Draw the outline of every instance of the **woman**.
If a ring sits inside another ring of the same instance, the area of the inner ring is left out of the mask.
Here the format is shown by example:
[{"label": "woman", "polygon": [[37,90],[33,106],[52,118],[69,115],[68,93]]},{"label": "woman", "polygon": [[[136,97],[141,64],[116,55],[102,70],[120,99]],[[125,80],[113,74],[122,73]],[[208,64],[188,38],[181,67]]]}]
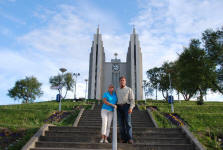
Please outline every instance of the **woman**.
[{"label": "woman", "polygon": [[117,102],[117,98],[116,94],[114,90],[114,86],[113,85],[109,85],[108,91],[104,93],[103,98],[104,105],[103,103],[101,111],[102,123],[102,128],[101,133],[102,131],[102,136],[100,142],[101,143],[109,143],[107,139],[108,135],[109,137],[110,128],[113,116],[113,111],[115,107],[116,110],[117,106],[115,105]]}]

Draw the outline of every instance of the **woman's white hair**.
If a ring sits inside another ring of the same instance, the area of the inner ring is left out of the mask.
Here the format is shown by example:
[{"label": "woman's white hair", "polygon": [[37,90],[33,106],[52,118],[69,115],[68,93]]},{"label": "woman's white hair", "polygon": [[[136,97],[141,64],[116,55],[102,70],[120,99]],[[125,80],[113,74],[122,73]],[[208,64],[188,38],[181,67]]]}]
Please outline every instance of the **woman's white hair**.
[{"label": "woman's white hair", "polygon": [[113,84],[109,84],[108,88],[113,87],[114,89],[114,85]]}]

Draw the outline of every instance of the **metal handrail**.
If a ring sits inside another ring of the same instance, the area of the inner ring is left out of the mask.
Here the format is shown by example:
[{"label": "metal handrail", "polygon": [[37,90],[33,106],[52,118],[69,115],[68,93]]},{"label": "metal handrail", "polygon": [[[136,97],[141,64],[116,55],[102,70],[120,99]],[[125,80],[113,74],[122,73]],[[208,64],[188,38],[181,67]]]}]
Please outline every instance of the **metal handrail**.
[{"label": "metal handrail", "polygon": [[112,144],[112,150],[117,150],[117,110],[118,109],[114,108],[113,115],[113,129]]}]

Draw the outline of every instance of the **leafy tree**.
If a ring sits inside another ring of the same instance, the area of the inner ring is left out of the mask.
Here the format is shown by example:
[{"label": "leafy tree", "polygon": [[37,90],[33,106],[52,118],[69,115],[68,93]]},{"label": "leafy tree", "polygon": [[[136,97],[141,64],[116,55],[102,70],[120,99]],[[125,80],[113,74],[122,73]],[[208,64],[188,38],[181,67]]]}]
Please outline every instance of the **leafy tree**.
[{"label": "leafy tree", "polygon": [[223,28],[216,30],[216,31],[209,29],[203,32],[202,37],[203,47],[201,47],[201,42],[196,39],[191,40],[189,46],[184,48],[184,50],[179,56],[178,60],[169,63],[165,62],[161,67],[155,67],[147,71],[147,76],[150,82],[152,88],[157,89],[162,92],[163,96],[166,100],[168,96],[169,84],[169,74],[171,75],[171,79],[172,87],[177,91],[178,95],[178,100],[180,92],[182,94],[185,100],[189,100],[195,95],[199,94],[198,104],[203,104],[203,96],[207,94],[207,90],[210,90],[214,92],[218,91],[223,94]]},{"label": "leafy tree", "polygon": [[156,90],[156,100],[157,98],[157,90],[159,86],[161,73],[161,68],[155,67],[153,68],[148,70],[146,74],[147,74],[147,79],[148,77],[149,81],[151,87]]},{"label": "leafy tree", "polygon": [[188,48],[184,48],[184,51],[181,53],[177,62],[177,66],[179,81],[178,88],[179,90],[182,94],[185,100],[191,100],[189,99],[199,93],[200,95],[200,99],[203,99],[203,97],[207,92],[208,89],[215,91],[214,87],[213,89],[213,82],[217,81],[216,80],[216,77],[215,68],[211,62],[206,55],[205,51],[200,46],[201,42],[197,39],[193,39],[190,43]]},{"label": "leafy tree", "polygon": [[146,81],[147,80],[143,80],[143,86],[145,94],[145,99],[149,96],[153,96],[154,89],[151,85],[151,83]]},{"label": "leafy tree", "polygon": [[178,100],[179,100],[179,96],[180,92],[182,94],[179,87],[180,85],[180,81],[181,81],[179,77],[179,73],[177,67],[177,62],[175,61],[176,62],[171,62],[169,65],[170,69],[169,67],[169,71],[171,76],[171,81],[172,87],[175,91],[176,90],[178,96]]},{"label": "leafy tree", "polygon": [[66,90],[64,97],[63,98],[64,100],[66,96],[68,91],[72,91],[73,89],[74,83],[75,83],[72,73],[67,73],[63,75],[61,74],[59,74],[55,76],[50,77],[49,81],[52,87],[53,86],[58,86],[62,85],[60,86],[65,87],[65,91]]},{"label": "leafy tree", "polygon": [[165,100],[166,99],[167,101],[168,95],[168,91],[170,87],[169,76],[169,72],[171,72],[172,63],[169,63],[165,62],[162,66],[158,68],[156,67],[151,69],[147,71],[147,76],[150,82],[152,88],[153,87],[154,89],[158,89],[162,94]]},{"label": "leafy tree", "polygon": [[217,82],[213,82],[213,86],[220,92],[223,94],[223,43],[220,43],[219,40],[222,39],[223,39],[223,28],[215,31],[211,29],[209,29],[203,32],[202,35],[202,40],[204,44],[204,50],[206,51],[207,55],[207,56],[214,65],[215,65],[216,69],[215,69],[217,76]]},{"label": "leafy tree", "polygon": [[159,90],[161,91],[164,98],[166,101],[168,98],[169,94],[168,92],[170,88],[169,75],[169,74],[171,71],[171,67],[170,63],[166,62],[164,62],[164,63],[161,67],[161,73],[160,77]]},{"label": "leafy tree", "polygon": [[38,97],[40,97],[43,93],[40,88],[42,84],[39,82],[38,81],[35,77],[31,76],[32,77],[27,77],[24,79],[19,80],[15,83],[14,87],[9,90],[7,95],[10,97],[16,99],[14,100],[21,99],[22,99],[22,103],[29,103],[34,102],[34,100]]}]

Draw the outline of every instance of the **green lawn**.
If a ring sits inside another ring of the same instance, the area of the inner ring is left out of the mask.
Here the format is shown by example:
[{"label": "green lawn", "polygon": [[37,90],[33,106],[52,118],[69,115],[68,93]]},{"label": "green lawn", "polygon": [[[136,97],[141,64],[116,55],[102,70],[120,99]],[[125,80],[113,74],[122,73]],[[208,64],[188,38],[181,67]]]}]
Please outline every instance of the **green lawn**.
[{"label": "green lawn", "polygon": [[[197,105],[196,102],[192,101],[183,101],[180,103],[177,101],[175,101],[174,106],[174,113],[177,113],[181,118],[187,122],[190,129],[194,134],[200,141],[201,143],[207,147],[207,149],[220,149],[220,148],[218,140],[219,137],[223,137],[223,102],[205,102],[204,105]],[[162,101],[158,101],[151,100],[147,101],[146,106],[157,106],[160,113],[171,113],[171,107],[169,103]],[[158,125],[161,127],[172,127],[168,121],[158,113],[154,112],[153,111],[153,115],[157,121]]]},{"label": "green lawn", "polygon": [[[0,141],[3,140],[9,141],[10,147],[9,145],[9,149],[13,150],[20,149],[29,139],[43,124],[47,123],[49,123],[44,121],[47,119],[54,113],[59,110],[58,109],[59,103],[54,101],[50,101],[48,102],[42,102],[30,104],[7,105],[4,105],[0,106]],[[82,106],[81,107],[89,108],[92,106],[91,105],[84,102],[83,102],[62,101],[62,111],[67,111],[72,112],[68,116],[64,118],[59,122],[51,122],[54,124],[58,126],[71,126],[73,123],[79,111],[78,107]],[[14,136],[13,132],[22,134],[22,138],[18,136],[18,141],[14,143],[10,143],[10,141],[15,137],[11,137]],[[7,130],[7,131],[12,134],[6,135],[2,135],[2,130]],[[0,142],[0,150],[3,149],[4,142]],[[76,108],[77,109],[73,109],[75,106]]]},{"label": "green lawn", "polygon": [[[203,105],[197,105],[196,102],[189,102],[183,101],[179,104],[177,100],[174,105],[175,111],[182,118],[188,123],[190,129],[203,145],[205,145],[209,150],[219,149],[219,143],[217,137],[223,136],[223,102],[207,102]],[[0,129],[8,129],[12,132],[17,132],[24,131],[24,135],[22,139],[19,139],[16,143],[12,143],[9,149],[13,150],[20,149],[39,128],[45,123],[44,121],[52,114],[58,110],[58,103],[54,101],[48,102],[42,102],[30,104],[10,105],[0,106]],[[171,127],[175,127],[164,117],[163,117],[162,113],[171,113],[170,105],[163,101],[154,101],[149,100],[151,101],[147,101],[146,106],[157,106],[160,113],[153,112],[153,115],[155,118],[159,127],[164,127],[168,128]],[[75,102],[67,101],[62,103],[62,110],[67,111],[72,111],[71,115],[65,118],[60,122],[56,122],[53,124],[60,126],[66,125],[67,126],[72,125],[77,115],[77,111],[72,110],[74,106],[85,105],[83,106],[89,109],[90,105],[83,102]],[[1,135],[0,140],[1,142]]]}]

